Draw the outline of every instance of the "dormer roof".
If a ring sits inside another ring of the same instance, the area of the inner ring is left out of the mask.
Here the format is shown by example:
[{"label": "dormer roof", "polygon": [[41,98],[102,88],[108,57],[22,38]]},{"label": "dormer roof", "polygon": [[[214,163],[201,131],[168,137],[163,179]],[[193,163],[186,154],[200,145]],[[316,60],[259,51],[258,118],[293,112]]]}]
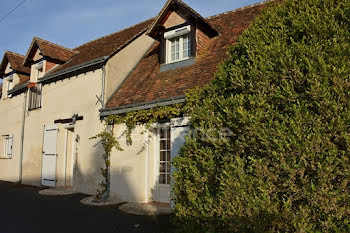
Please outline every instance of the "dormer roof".
[{"label": "dormer roof", "polygon": [[199,28],[211,38],[219,34],[214,27],[212,27],[210,23],[197,12],[182,1],[180,0],[168,0],[165,5],[156,18],[148,30],[147,33],[149,36],[155,39],[158,39],[159,35],[164,29],[164,24],[172,12],[176,12],[178,14],[183,18],[190,22],[195,22]]},{"label": "dormer roof", "polygon": [[24,56],[10,51],[6,51],[3,57],[2,61],[0,65],[0,77],[2,78],[8,63],[10,63],[11,68],[16,72],[25,75],[29,76],[30,72],[30,68],[28,67],[23,66],[24,58]]},{"label": "dormer roof", "polygon": [[53,43],[37,37],[34,37],[25,57],[25,59],[23,63],[23,65],[28,66],[33,60],[33,58],[37,49],[39,49],[42,56],[47,57],[63,62],[65,62],[72,58],[77,52],[75,51]]}]

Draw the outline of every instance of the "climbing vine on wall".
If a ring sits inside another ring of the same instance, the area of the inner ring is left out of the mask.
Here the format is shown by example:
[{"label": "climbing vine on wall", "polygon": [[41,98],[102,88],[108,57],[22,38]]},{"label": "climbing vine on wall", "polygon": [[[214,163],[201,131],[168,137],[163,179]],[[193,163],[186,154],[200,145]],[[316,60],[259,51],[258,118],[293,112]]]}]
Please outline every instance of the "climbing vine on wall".
[{"label": "climbing vine on wall", "polygon": [[102,156],[105,164],[105,168],[101,168],[101,173],[105,180],[100,183],[100,187],[97,191],[97,199],[104,200],[109,197],[110,173],[109,174],[110,166],[110,158],[113,147],[119,151],[124,151],[120,143],[114,134],[113,129],[115,125],[126,125],[126,141],[128,145],[132,144],[131,134],[133,130],[137,125],[141,124],[145,125],[147,131],[150,128],[152,123],[155,123],[161,120],[173,118],[188,114],[191,112],[201,92],[202,88],[197,88],[188,91],[186,94],[186,103],[180,103],[167,106],[161,106],[149,109],[129,112],[121,115],[110,115],[104,119],[105,127],[102,132],[91,138],[92,139],[99,139],[104,149],[104,153]]}]

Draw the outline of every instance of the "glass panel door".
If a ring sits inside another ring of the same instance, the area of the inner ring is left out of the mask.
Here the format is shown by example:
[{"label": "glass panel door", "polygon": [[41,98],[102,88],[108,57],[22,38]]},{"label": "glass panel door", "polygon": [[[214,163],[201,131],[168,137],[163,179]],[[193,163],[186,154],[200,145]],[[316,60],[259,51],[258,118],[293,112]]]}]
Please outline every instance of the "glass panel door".
[{"label": "glass panel door", "polygon": [[170,132],[170,128],[160,128],[160,135],[159,139],[160,139],[159,145],[160,151],[159,156],[160,154],[159,163],[159,184],[170,184],[170,182],[171,176],[170,178],[171,170],[171,155],[170,157],[171,149]]}]

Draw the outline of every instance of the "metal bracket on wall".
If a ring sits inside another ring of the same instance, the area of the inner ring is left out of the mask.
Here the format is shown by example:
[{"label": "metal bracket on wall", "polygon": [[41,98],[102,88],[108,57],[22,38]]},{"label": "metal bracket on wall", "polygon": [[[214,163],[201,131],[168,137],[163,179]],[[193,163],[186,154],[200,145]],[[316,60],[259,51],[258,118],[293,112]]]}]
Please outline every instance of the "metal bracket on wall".
[{"label": "metal bracket on wall", "polygon": [[101,103],[102,107],[103,105],[103,99],[102,101],[103,96],[102,95],[98,96],[96,95],[97,100],[96,105],[99,103]]}]

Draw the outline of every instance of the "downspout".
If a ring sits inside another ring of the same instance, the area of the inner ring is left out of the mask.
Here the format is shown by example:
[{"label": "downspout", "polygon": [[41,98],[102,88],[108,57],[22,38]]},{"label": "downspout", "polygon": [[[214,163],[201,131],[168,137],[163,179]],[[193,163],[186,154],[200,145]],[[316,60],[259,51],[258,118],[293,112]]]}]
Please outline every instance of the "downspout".
[{"label": "downspout", "polygon": [[25,91],[24,94],[23,112],[22,119],[21,139],[20,152],[20,160],[19,177],[19,183],[22,183],[23,164],[23,160],[24,142],[24,135],[25,125],[26,111],[27,95],[27,91]]},{"label": "downspout", "polygon": [[[108,165],[106,162],[106,188],[105,192],[101,195],[101,199],[102,201],[106,201],[110,196],[111,185],[110,168],[111,165],[110,160],[111,159],[110,156],[107,158],[109,161]],[[114,128],[112,125],[108,125],[107,127],[107,131],[109,132],[113,132]]]},{"label": "downspout", "polygon": [[[110,163],[109,161],[109,165],[105,164],[107,165],[106,168],[106,189],[104,193],[102,194],[101,199],[103,201],[107,200],[109,198],[110,194]],[[102,109],[106,108],[105,107],[105,84],[106,72],[105,63],[102,67],[102,95],[101,99]],[[107,131],[109,132],[113,132],[113,126],[109,125],[107,127]],[[110,161],[110,158],[106,158]]]},{"label": "downspout", "polygon": [[105,107],[105,86],[106,86],[105,84],[106,80],[105,82],[106,76],[106,69],[105,65],[106,67],[105,63],[102,67],[102,94],[101,92],[102,97],[101,99],[102,109],[106,108]]},{"label": "downspout", "polygon": [[145,200],[147,204],[149,201],[149,130],[147,130],[146,135],[146,153],[145,174],[145,185],[146,187]]}]

